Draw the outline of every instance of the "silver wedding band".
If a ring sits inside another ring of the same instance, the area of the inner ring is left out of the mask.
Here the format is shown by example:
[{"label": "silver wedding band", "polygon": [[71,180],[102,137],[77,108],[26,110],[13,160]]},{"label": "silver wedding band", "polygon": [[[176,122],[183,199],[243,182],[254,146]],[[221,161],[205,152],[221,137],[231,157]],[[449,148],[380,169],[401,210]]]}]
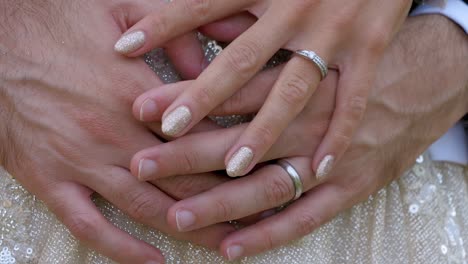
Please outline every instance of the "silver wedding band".
[{"label": "silver wedding band", "polygon": [[319,68],[321,75],[321,80],[325,79],[328,73],[328,66],[326,62],[319,56],[314,52],[309,50],[298,50],[294,53],[312,62]]},{"label": "silver wedding band", "polygon": [[283,159],[284,160],[277,160],[277,164],[285,170],[291,179],[292,180],[295,191],[294,197],[293,197],[292,201],[294,201],[300,198],[302,194],[303,190],[303,186],[301,178],[299,174],[295,168],[287,161]]}]

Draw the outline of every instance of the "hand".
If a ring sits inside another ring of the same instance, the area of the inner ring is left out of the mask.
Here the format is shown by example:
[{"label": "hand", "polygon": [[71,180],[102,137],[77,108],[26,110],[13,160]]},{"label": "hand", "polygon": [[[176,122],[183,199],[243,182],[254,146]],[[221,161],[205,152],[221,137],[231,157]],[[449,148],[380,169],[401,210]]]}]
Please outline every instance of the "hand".
[{"label": "hand", "polygon": [[[375,66],[379,63],[385,49],[407,15],[411,2],[407,0],[391,1],[379,1],[361,0],[344,3],[340,0],[316,1],[277,1],[257,0],[227,1],[176,1],[169,3],[159,10],[147,16],[125,33],[119,43],[130,43],[131,48],[122,53],[131,56],[137,56],[180,34],[197,27],[245,10],[258,17],[258,21],[224,50],[220,56],[165,109],[157,109],[163,112],[162,130],[165,134],[178,137],[183,135],[215,108],[229,98],[257,73],[272,55],[282,47],[293,51],[301,49],[313,50],[334,68],[338,69],[339,77],[335,108],[332,121],[322,142],[315,152],[312,166],[318,178],[325,177],[349,145],[365,109],[369,90],[373,83],[375,72]],[[227,173],[233,177],[245,175],[259,162],[288,126],[304,108],[323,77],[315,63],[295,55],[276,79],[274,86],[254,120],[224,154]],[[145,174],[138,174],[144,179],[150,179],[159,173],[154,165],[153,170],[145,168]]]},{"label": "hand", "polygon": [[[427,16],[408,19],[403,28],[386,53],[382,62],[377,69],[377,81],[370,97],[369,107],[362,123],[349,149],[329,178],[321,182],[314,178],[307,165],[309,161],[308,154],[316,149],[328,126],[333,110],[333,99],[338,86],[338,75],[334,72],[322,83],[301,114],[285,131],[263,160],[287,158],[301,176],[305,192],[303,196],[285,210],[228,236],[221,245],[221,253],[230,259],[257,254],[308,234],[340,212],[365,199],[397,177],[414,162],[415,158],[468,111],[468,77],[466,73],[468,66],[468,48],[465,34],[448,20],[438,16]],[[207,192],[177,203],[169,210],[168,221],[175,230],[186,231],[208,226],[214,223],[238,219],[255,213],[269,210],[290,201],[294,194],[294,188],[288,175],[278,165],[266,165],[247,177],[223,184]],[[141,159],[157,160],[161,176],[183,174],[188,170],[201,172],[220,169],[224,164],[221,155],[248,125],[242,125],[233,128],[190,135],[140,152],[132,159],[133,170]],[[274,77],[276,72],[267,72],[259,75],[239,93],[224,104],[235,114],[245,107],[259,109]],[[166,104],[161,98],[178,97],[171,92],[163,91],[166,97],[152,90],[137,98],[135,109],[144,101],[149,99]],[[168,155],[168,149],[174,150]]]},{"label": "hand", "polygon": [[[1,144],[0,163],[28,190],[44,202],[80,241],[120,263],[147,263],[151,261],[164,262],[162,254],[150,245],[134,238],[111,224],[100,212],[92,202],[90,197],[95,191],[140,222],[184,240],[188,240],[212,248],[217,247],[224,236],[234,229],[228,225],[219,225],[199,231],[182,234],[170,230],[165,218],[168,208],[179,198],[188,197],[225,181],[212,174],[203,174],[192,177],[183,176],[169,180],[154,182],[162,191],[151,184],[138,182],[130,173],[128,169],[131,157],[138,149],[161,144],[150,131],[131,116],[131,106],[137,95],[162,83],[142,60],[122,58],[108,49],[127,26],[126,22],[131,23],[142,18],[135,14],[158,6],[142,1],[32,1],[22,1],[20,6],[17,1],[3,0],[1,6],[6,15],[1,15],[0,42],[0,140]],[[134,16],[127,16],[131,9]]]}]

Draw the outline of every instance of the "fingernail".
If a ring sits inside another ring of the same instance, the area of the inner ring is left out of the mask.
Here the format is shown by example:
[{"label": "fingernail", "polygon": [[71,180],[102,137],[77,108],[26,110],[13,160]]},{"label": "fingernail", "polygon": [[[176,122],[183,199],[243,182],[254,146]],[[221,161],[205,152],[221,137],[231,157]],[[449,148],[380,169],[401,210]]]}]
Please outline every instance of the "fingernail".
[{"label": "fingernail", "polygon": [[141,106],[140,111],[140,121],[144,121],[144,117],[147,116],[155,115],[157,112],[157,107],[156,103],[152,100],[150,99],[146,99]]},{"label": "fingernail", "polygon": [[194,224],[195,224],[195,215],[191,212],[187,210],[177,210],[176,213],[176,220],[177,226],[179,231],[183,231],[188,228]]},{"label": "fingernail", "polygon": [[162,129],[163,133],[169,136],[174,136],[178,134],[184,130],[190,122],[192,118],[192,116],[191,112],[189,108],[185,106],[180,106],[173,111],[165,118],[164,119],[162,125]]},{"label": "fingernail", "polygon": [[252,150],[248,147],[241,147],[231,158],[229,162],[226,170],[228,175],[231,177],[235,177],[242,176],[244,172],[244,171],[250,164],[252,160],[254,155]]},{"label": "fingernail", "polygon": [[138,179],[142,181],[144,181],[152,178],[157,172],[158,168],[157,163],[151,160],[146,159],[142,159],[139,163],[138,175]]},{"label": "fingernail", "polygon": [[317,170],[316,174],[316,178],[319,180],[321,180],[327,176],[329,174],[333,167],[335,158],[331,155],[326,155],[320,163]]},{"label": "fingernail", "polygon": [[122,54],[127,54],[132,52],[142,47],[145,42],[145,35],[143,31],[134,31],[136,32],[129,33],[122,36],[116,43],[114,47],[114,50]]},{"label": "fingernail", "polygon": [[227,252],[228,260],[231,261],[241,257],[243,255],[244,251],[243,247],[236,245],[234,246],[230,246],[227,250]]}]

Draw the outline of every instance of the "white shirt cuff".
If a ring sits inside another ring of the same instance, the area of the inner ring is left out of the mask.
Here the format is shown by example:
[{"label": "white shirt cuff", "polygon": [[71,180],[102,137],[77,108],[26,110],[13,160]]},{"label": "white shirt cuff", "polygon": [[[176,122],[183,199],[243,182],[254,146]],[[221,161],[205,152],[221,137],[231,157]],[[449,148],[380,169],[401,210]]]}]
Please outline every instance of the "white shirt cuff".
[{"label": "white shirt cuff", "polygon": [[463,165],[468,165],[468,143],[467,136],[465,133],[463,125],[460,123],[458,123],[453,127],[442,137],[432,145],[429,149],[429,153],[432,159],[436,161],[452,162]]}]

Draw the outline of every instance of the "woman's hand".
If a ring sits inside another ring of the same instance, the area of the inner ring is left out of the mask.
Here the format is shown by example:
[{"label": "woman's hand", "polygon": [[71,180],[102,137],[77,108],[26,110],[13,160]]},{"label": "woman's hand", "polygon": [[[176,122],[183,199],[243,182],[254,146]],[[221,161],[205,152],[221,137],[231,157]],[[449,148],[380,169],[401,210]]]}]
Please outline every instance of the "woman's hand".
[{"label": "woman's hand", "polygon": [[[342,211],[365,199],[391,181],[400,176],[429,145],[465,114],[468,109],[468,95],[466,71],[468,67],[468,50],[465,33],[444,18],[436,16],[410,18],[385,55],[383,61],[377,68],[377,81],[370,97],[369,107],[350,147],[342,160],[328,178],[321,182],[314,177],[307,165],[310,161],[309,154],[314,152],[326,131],[334,110],[333,103],[339,84],[339,75],[333,71],[319,87],[297,119],[289,126],[261,161],[285,158],[295,167],[301,177],[305,194],[285,210],[228,236],[222,243],[221,253],[230,259],[257,254],[306,235]],[[174,229],[185,232],[220,222],[242,218],[260,212],[270,213],[271,209],[282,205],[294,198],[295,190],[288,174],[280,167],[274,164],[261,167],[248,177],[226,183],[204,193],[177,203],[169,209],[168,221]],[[241,125],[232,128],[189,135],[138,153],[133,159],[132,169],[136,170],[139,159],[156,160],[162,177],[194,171],[202,172],[220,169],[223,165],[222,155],[249,125]],[[275,69],[260,74],[216,111],[226,114],[242,112],[246,108],[254,110],[260,108],[280,69]],[[150,91],[139,97],[135,103],[134,111],[146,100],[152,100],[162,105],[170,104],[166,98],[176,98],[184,89],[175,87],[160,92]],[[138,110],[133,114],[138,117]]]},{"label": "woman's hand", "polygon": [[[315,0],[293,1],[280,0],[274,1],[263,0],[215,1],[202,0],[198,1],[172,1],[159,10],[147,16],[126,32],[116,46],[124,44],[132,48],[121,50],[128,56],[137,56],[181,34],[214,21],[246,10],[257,17],[258,21],[229,45],[197,79],[165,109],[160,107],[156,111],[164,111],[162,129],[167,135],[178,137],[183,135],[213,110],[234,94],[256,74],[280,47],[294,51],[304,49],[313,51],[339,72],[335,109],[325,137],[314,154],[312,166],[318,178],[324,178],[349,145],[366,107],[368,92],[374,81],[375,68],[388,44],[406,17],[411,1],[407,0],[386,1],[362,0],[344,2],[340,0],[319,1]],[[284,68],[255,118],[224,155],[228,174],[232,176],[245,175],[260,161],[284,131],[305,107],[322,78],[319,68],[313,62],[296,55]],[[150,179],[159,173],[157,168],[162,164],[149,164],[141,161],[139,176],[144,180]]]}]

